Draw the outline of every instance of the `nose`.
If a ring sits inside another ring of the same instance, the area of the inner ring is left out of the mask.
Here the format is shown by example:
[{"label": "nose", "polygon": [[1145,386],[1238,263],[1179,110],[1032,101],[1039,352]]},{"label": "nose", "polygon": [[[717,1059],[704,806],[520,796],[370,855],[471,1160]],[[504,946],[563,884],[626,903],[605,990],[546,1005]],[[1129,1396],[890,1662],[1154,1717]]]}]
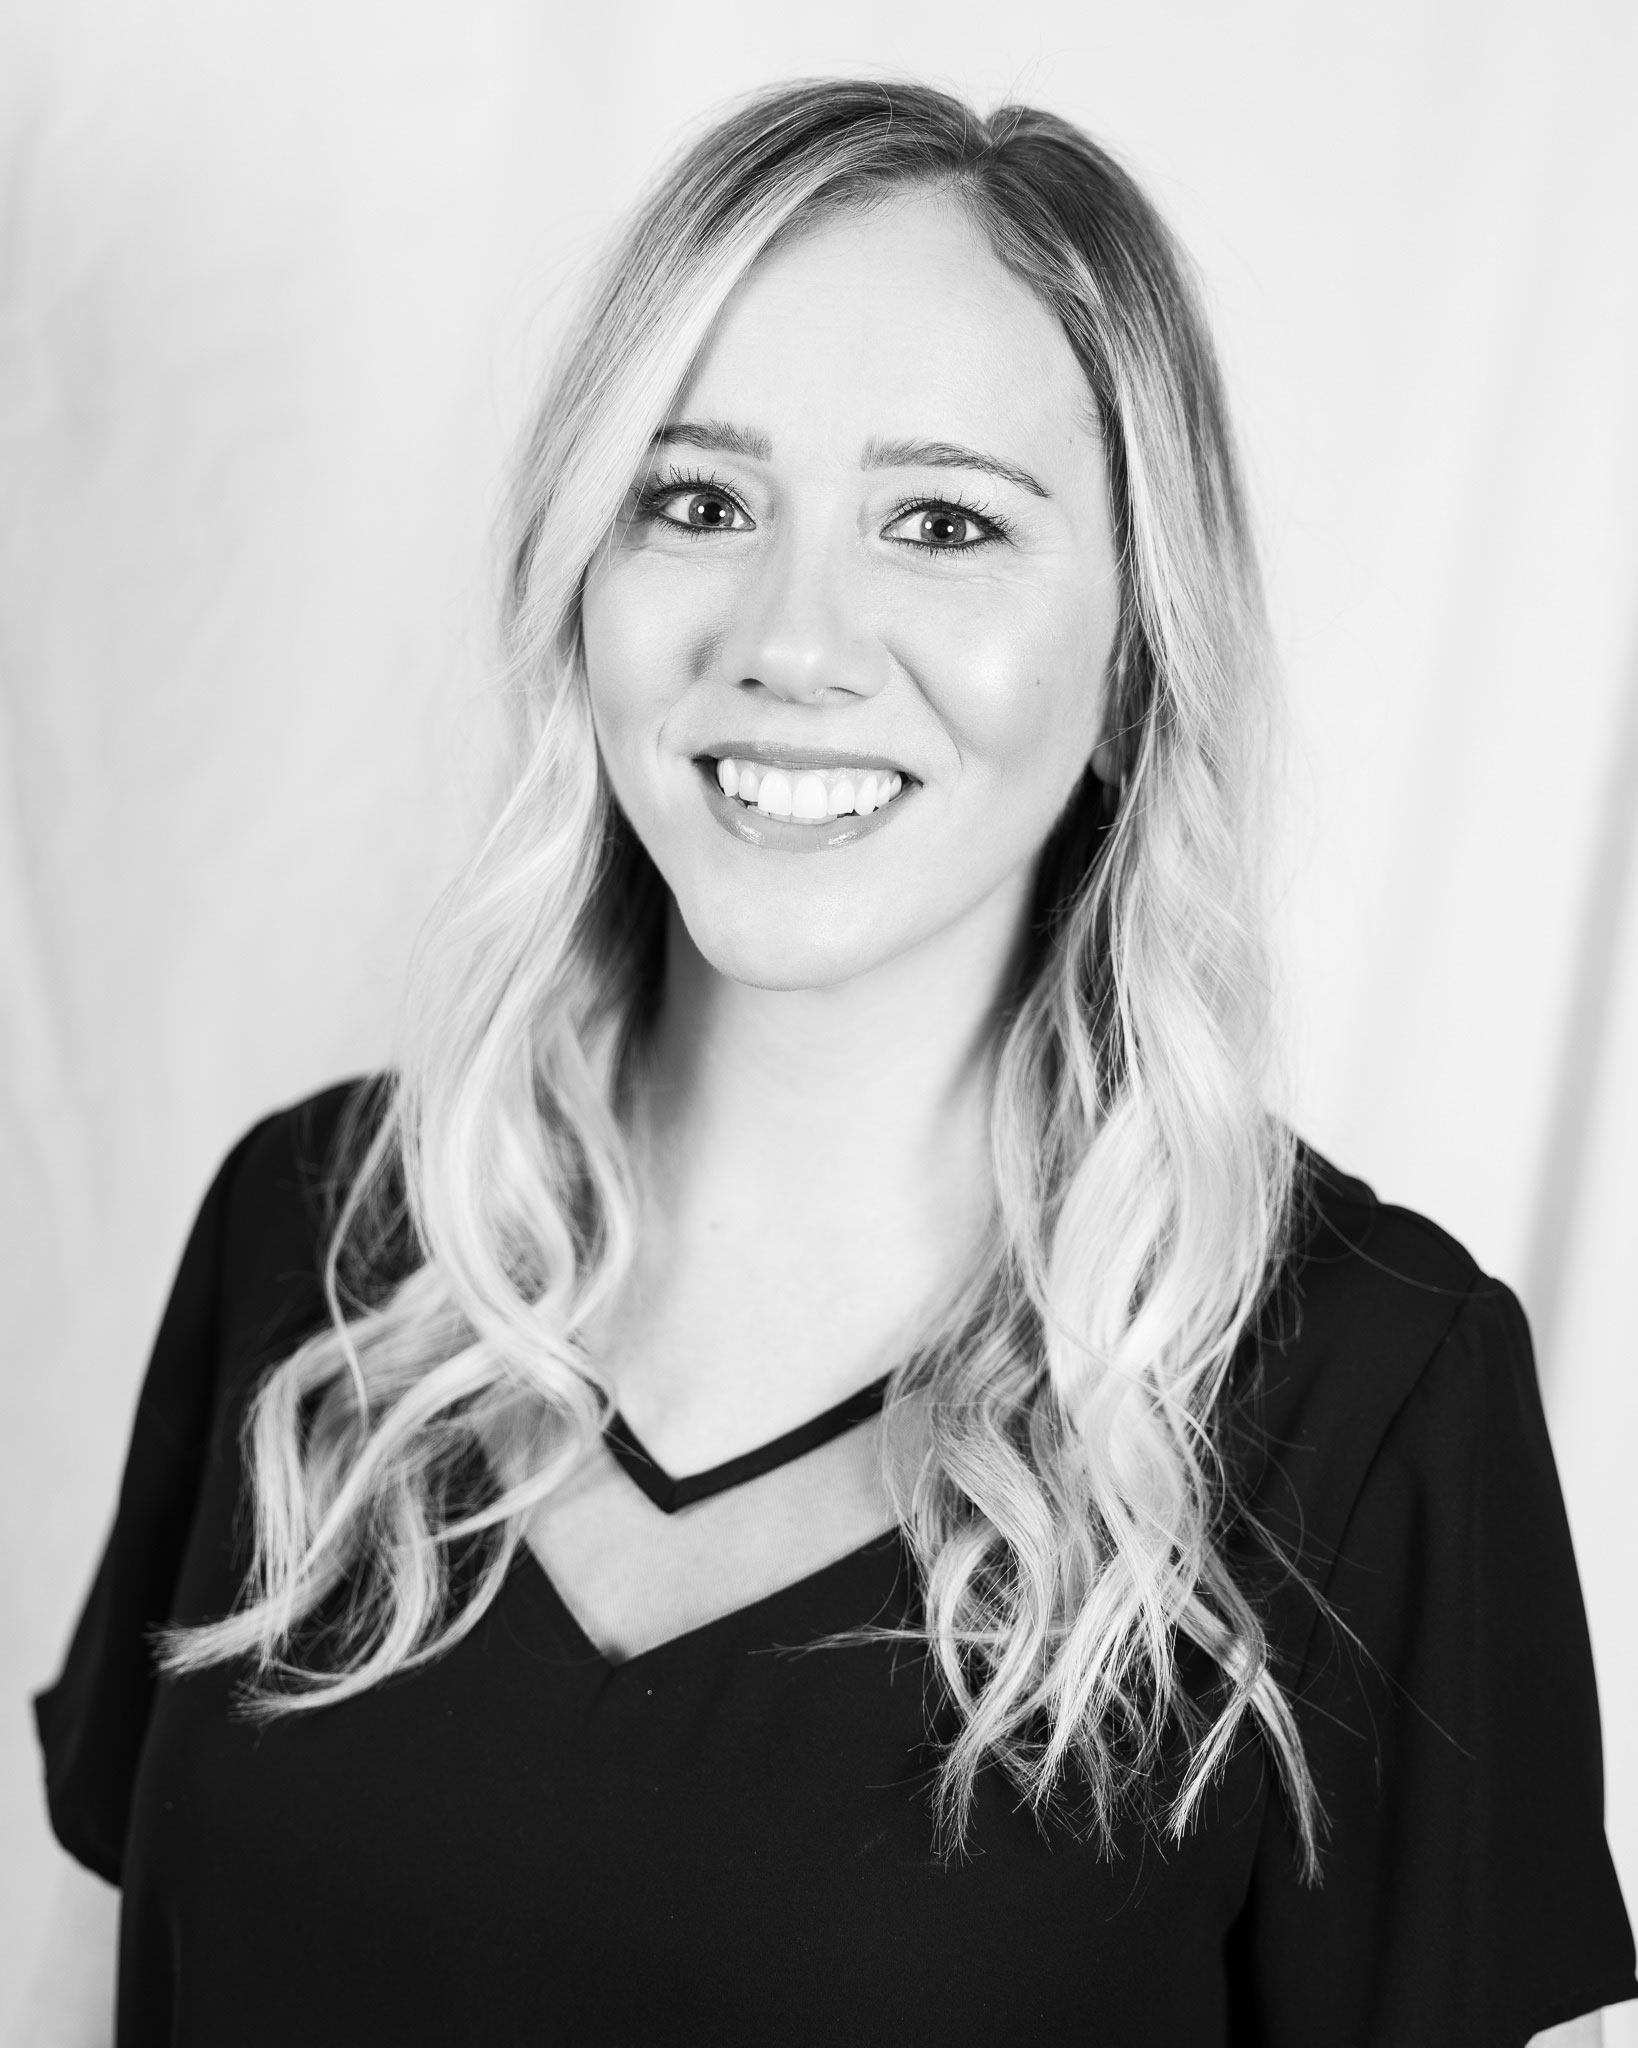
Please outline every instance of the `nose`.
[{"label": "nose", "polygon": [[735,607],[722,638],[719,657],[727,681],[743,689],[759,687],[787,701],[823,704],[876,696],[886,685],[892,668],[886,648],[872,629],[851,587],[845,547],[822,548],[789,533],[763,555],[737,588]]}]

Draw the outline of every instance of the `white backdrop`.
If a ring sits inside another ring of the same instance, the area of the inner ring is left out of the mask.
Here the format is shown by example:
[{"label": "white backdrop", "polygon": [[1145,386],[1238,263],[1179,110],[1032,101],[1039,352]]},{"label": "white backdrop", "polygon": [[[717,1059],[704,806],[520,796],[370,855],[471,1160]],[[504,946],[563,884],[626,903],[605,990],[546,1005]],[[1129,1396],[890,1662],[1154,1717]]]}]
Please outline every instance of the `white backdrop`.
[{"label": "white backdrop", "polygon": [[24,1695],[51,1674],[106,1525],[143,1355],[192,1209],[219,1155],[254,1115],[384,1056],[405,948],[489,788],[490,531],[507,447],[574,270],[664,148],[726,94],[806,70],[907,69],[980,99],[1033,98],[1084,122],[1142,174],[1204,268],[1245,440],[1290,677],[1294,740],[1281,938],[1293,1031],[1292,1099],[1306,1133],[1389,1195],[1428,1210],[1520,1289],[1531,1312],[1594,1624],[1607,1732],[1611,1826],[1630,1899],[1638,1895],[1638,1542],[1629,1505],[1638,1432],[1638,1346],[1627,1301],[1638,1223],[1631,1159],[1638,1142],[1638,122],[1638,12],[1622,0],[1387,0],[1315,9],[1293,0],[828,1],[824,9],[495,0],[0,0],[0,709],[5,1357],[0,1389],[0,2021],[35,1941],[51,1864]]}]

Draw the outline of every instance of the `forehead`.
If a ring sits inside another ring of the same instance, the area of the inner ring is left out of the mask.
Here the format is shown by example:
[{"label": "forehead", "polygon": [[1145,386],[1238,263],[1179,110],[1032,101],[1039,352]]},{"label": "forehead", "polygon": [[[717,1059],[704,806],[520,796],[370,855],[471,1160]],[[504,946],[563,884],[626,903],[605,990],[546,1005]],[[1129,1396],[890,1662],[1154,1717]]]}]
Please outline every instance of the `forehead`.
[{"label": "forehead", "polygon": [[937,193],[914,193],[808,228],[764,257],[730,297],[682,395],[682,408],[763,429],[778,443],[890,434],[995,445],[998,438],[1039,458],[1096,439],[1095,411],[1087,380],[1054,313],[999,261],[982,229],[955,200]]}]

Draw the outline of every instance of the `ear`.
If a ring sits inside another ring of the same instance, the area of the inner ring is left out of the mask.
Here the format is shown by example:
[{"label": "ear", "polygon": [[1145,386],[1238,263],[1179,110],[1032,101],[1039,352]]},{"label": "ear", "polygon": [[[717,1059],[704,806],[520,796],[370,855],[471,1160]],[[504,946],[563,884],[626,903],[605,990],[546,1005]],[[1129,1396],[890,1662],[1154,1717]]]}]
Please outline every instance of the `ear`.
[{"label": "ear", "polygon": [[1091,756],[1092,773],[1105,785],[1117,785],[1120,779],[1116,745],[1113,738],[1107,735],[1096,743]]}]

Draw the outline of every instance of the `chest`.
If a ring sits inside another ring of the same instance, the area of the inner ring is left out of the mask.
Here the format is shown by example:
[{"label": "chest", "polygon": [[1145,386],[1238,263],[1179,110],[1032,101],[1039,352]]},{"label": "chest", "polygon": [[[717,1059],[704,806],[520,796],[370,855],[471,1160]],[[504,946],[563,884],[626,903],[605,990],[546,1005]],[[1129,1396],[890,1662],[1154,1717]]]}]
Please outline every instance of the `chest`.
[{"label": "chest", "polygon": [[165,1690],[142,1764],[127,1892],[127,1996],[172,2024],[184,1996],[201,2029],[131,2034],[130,2040],[478,2042],[693,2039],[730,2043],[941,2040],[993,2044],[1085,2039],[1204,2048],[1227,2040],[1224,1934],[1241,1898],[1257,1824],[1255,1783],[1226,1786],[1219,1821],[1165,1854],[1134,1827],[1113,1859],[1019,1812],[1004,1782],[982,1785],[967,1855],[941,1858],[933,1843],[926,1667],[903,1643],[813,1647],[839,1630],[903,1613],[903,1558],[889,1538],[773,1598],[616,1667],[598,1658],[531,1559],[521,1563],[478,1632],[437,1664],[324,1713],[254,1729],[228,1712],[225,1687],[211,1674]]}]

